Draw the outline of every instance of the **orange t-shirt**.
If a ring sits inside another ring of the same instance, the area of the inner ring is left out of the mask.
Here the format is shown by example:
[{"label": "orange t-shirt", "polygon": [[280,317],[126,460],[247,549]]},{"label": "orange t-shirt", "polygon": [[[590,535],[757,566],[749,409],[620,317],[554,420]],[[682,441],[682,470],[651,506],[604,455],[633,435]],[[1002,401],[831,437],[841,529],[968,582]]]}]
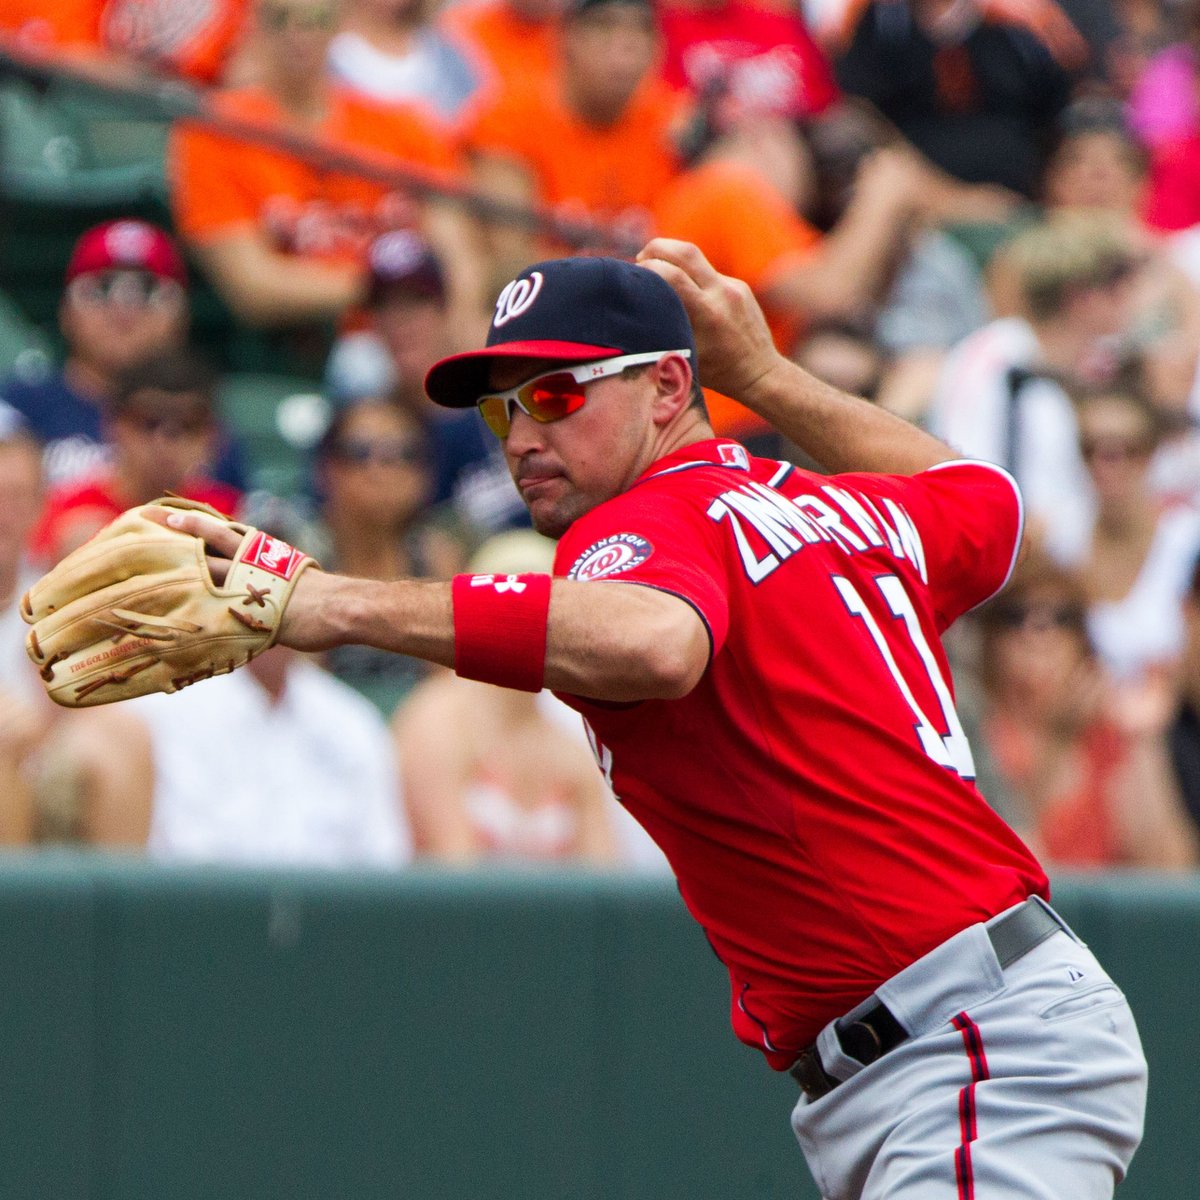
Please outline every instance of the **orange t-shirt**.
[{"label": "orange t-shirt", "polygon": [[245,31],[251,0],[208,0],[202,3],[181,3],[177,0],[107,0],[99,29],[105,46],[154,63],[177,74],[208,83],[219,79],[228,57]]},{"label": "orange t-shirt", "polygon": [[99,29],[105,0],[53,0],[52,4],[44,0],[5,0],[0,6],[0,29],[15,35],[20,42],[42,47],[50,46],[63,47],[98,46],[100,39]]},{"label": "orange t-shirt", "polygon": [[[187,240],[202,244],[238,230],[261,229],[278,251],[330,261],[360,261],[370,240],[382,230],[416,224],[420,208],[404,189],[310,163],[285,151],[185,122],[174,131],[171,148],[172,207],[177,228]],[[334,93],[328,116],[310,135],[333,150],[356,153],[377,165],[407,168],[449,181],[459,164],[448,136],[424,110],[395,104],[384,108],[339,90]],[[265,90],[253,87],[222,94],[215,103],[217,113],[271,130],[286,128],[283,110]]]},{"label": "orange t-shirt", "polygon": [[[719,272],[745,280],[760,296],[775,274],[796,258],[810,254],[822,236],[790,206],[784,197],[750,165],[716,160],[700,165],[681,175],[662,195],[655,211],[658,234],[696,243]],[[720,393],[705,391],[709,412],[715,431],[729,437],[770,429],[764,420]],[[784,353],[791,353],[799,330],[793,316],[763,305],[777,347]]]},{"label": "orange t-shirt", "polygon": [[443,8],[437,18],[437,29],[467,55],[481,75],[481,90],[475,101],[490,103],[507,87],[522,80],[550,77],[558,57],[558,22],[554,19],[531,21],[518,14],[506,0],[466,0]]},{"label": "orange t-shirt", "polygon": [[671,134],[684,102],[681,96],[653,78],[641,86],[617,122],[604,128],[589,124],[569,109],[564,101],[558,72],[542,80],[525,80],[505,90],[492,105],[484,109],[467,130],[466,143],[470,151],[516,159],[534,174],[537,202],[558,209],[563,216],[609,222],[635,240],[644,240],[652,226],[652,213],[661,192],[678,174],[681,168]]},{"label": "orange t-shirt", "polygon": [[159,67],[207,84],[218,78],[246,23],[251,0],[209,0],[205,3],[181,3],[175,0],[38,0],[6,0],[0,8],[0,29],[13,32],[21,43],[94,54],[115,51],[153,63]]},{"label": "orange t-shirt", "polygon": [[[1041,811],[1036,814],[1036,834],[1045,849],[1046,857],[1061,866],[1079,869],[1116,866],[1121,863],[1111,791],[1113,779],[1128,757],[1127,742],[1113,725],[1101,719],[1092,722],[1078,738],[1079,776],[1073,788],[1047,797]],[[1021,729],[1010,721],[994,714],[987,722],[987,739],[999,770],[1022,791],[1034,773],[1035,749]]]}]

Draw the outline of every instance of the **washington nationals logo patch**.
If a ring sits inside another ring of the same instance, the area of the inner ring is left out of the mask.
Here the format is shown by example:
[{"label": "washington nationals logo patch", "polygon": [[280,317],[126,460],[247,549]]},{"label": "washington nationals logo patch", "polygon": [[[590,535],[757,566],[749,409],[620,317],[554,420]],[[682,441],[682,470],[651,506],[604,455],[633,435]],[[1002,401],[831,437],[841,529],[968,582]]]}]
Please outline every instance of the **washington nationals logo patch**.
[{"label": "washington nationals logo patch", "polygon": [[610,576],[630,570],[644,563],[653,554],[653,545],[646,539],[633,533],[619,533],[596,542],[583,552],[568,571],[567,578],[582,581],[590,581]]}]

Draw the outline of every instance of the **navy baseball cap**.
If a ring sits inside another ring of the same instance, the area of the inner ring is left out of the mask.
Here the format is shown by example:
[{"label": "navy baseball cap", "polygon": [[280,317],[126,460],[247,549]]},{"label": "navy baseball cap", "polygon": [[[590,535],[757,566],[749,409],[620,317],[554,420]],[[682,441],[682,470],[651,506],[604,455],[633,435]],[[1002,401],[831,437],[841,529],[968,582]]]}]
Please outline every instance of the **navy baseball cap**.
[{"label": "navy baseball cap", "polygon": [[455,408],[473,407],[489,388],[488,376],[491,363],[505,357],[533,357],[572,363],[616,355],[658,351],[690,350],[693,369],[696,361],[694,337],[686,312],[672,288],[654,272],[623,260],[601,257],[577,257],[542,261],[527,268],[500,292],[484,349],[452,355],[434,364],[425,378],[426,393],[439,405]]}]

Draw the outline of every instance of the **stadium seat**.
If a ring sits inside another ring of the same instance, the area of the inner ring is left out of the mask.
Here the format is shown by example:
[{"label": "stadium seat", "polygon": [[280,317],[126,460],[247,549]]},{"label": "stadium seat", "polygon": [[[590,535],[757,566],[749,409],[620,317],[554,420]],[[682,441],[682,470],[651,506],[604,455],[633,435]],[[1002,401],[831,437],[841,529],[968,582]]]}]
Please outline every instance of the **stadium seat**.
[{"label": "stadium seat", "polygon": [[40,90],[21,80],[6,80],[0,90],[0,143],[4,148],[2,182],[6,194],[37,201],[65,200],[78,204],[136,203],[152,196],[165,197],[164,153],[166,125],[139,119],[115,105],[57,87]]},{"label": "stadium seat", "polygon": [[7,295],[0,293],[0,379],[15,370],[21,373],[33,373],[47,368],[51,358],[51,343],[38,328],[30,323]]},{"label": "stadium seat", "polygon": [[326,428],[330,412],[329,404],[309,379],[260,373],[234,373],[225,377],[221,385],[220,404],[222,418],[246,451],[249,488],[264,490],[285,497],[296,496],[304,492],[308,479],[310,451]]}]

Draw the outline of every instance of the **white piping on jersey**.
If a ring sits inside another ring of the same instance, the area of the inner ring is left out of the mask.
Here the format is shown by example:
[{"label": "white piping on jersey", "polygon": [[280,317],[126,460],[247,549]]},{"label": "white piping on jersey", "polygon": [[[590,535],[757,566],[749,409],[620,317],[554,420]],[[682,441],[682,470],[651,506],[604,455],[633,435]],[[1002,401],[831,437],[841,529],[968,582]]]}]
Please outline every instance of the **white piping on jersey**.
[{"label": "white piping on jersey", "polygon": [[667,468],[646,477],[651,479],[666,475],[700,467],[728,467],[728,464],[716,463],[706,460],[693,460]]},{"label": "white piping on jersey", "polygon": [[738,443],[725,443],[721,447],[730,446],[736,447],[735,453],[746,462],[733,462],[705,460],[691,460],[657,472],[646,478],[653,478],[698,467],[714,466],[746,472],[750,470],[748,452]]},{"label": "white piping on jersey", "polygon": [[750,986],[748,982],[743,984],[742,991],[738,998],[738,1005],[743,1014],[761,1029],[761,1039],[765,1048],[772,1052],[778,1052],[778,1048],[773,1043],[770,1038],[766,1027],[762,1020],[749,1012],[744,1003],[744,995]]},{"label": "white piping on jersey", "polygon": [[983,460],[963,458],[946,460],[926,469],[932,471],[966,465],[985,468],[998,474],[1010,484],[1017,502],[1018,512],[1017,532],[1009,565],[1002,581],[997,588],[974,607],[978,607],[992,599],[1006,587],[1015,569],[1023,539],[1025,524],[1025,506],[1020,488],[1012,474],[999,465]]},{"label": "white piping on jersey", "polygon": [[785,462],[779,462],[779,468],[769,480],[768,485],[772,487],[776,487],[785,480],[788,476],[795,468],[793,464]]}]

